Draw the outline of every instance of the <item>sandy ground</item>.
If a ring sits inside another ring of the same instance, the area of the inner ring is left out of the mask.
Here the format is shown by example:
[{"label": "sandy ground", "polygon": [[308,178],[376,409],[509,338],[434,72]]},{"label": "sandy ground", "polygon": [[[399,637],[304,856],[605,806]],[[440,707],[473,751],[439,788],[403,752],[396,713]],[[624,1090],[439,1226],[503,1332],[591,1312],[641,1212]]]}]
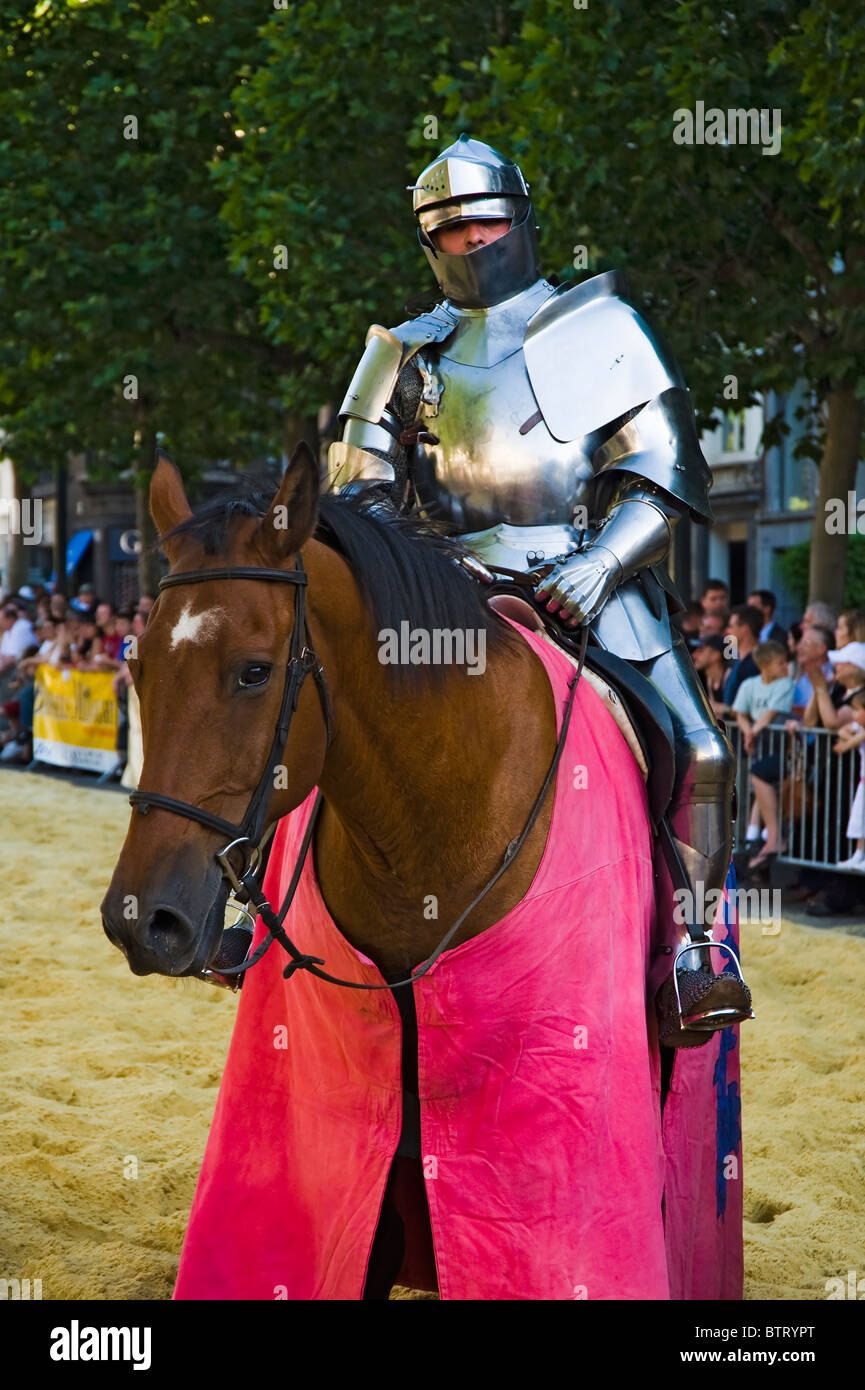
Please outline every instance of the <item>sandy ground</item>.
[{"label": "sandy ground", "polygon": [[[196,982],[134,977],[101,932],[98,908],[125,833],[129,810],[124,795],[51,777],[0,769],[0,878],[5,890],[0,926],[0,1055],[0,1277],[41,1278],[43,1299],[168,1299],[236,1009],[234,996]],[[746,1298],[824,1299],[826,1280],[854,1270],[865,1276],[865,925],[833,932],[786,922],[778,936],[763,935],[758,925],[743,928],[745,956],[758,1019],[743,1030]]]}]

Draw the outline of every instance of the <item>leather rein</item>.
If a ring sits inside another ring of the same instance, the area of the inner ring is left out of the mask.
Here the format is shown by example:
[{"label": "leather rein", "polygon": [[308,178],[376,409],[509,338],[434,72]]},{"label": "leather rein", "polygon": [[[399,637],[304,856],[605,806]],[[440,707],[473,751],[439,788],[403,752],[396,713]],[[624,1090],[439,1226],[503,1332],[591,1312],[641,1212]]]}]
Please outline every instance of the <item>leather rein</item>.
[{"label": "leather rein", "polygon": [[[288,980],[297,970],[305,970],[316,977],[344,988],[373,990],[394,989],[410,985],[429,971],[451,942],[464,921],[494,887],[520,851],[536,821],[554,779],[565,744],[576,691],[585,657],[589,629],[582,629],[577,670],[571,682],[555,753],[523,831],[508,844],[501,864],[449,930],[430,956],[404,979],[389,984],[373,985],[344,980],[326,972],[324,959],[301,952],[282,927],[296,892],[323,800],[321,790],[317,792],[289,884],[278,913],[266,899],[258,875],[264,849],[276,825],[266,829],[265,822],[273,787],[273,767],[282,760],[292,719],[304,681],[311,673],[317,687],[326,729],[326,752],[331,742],[334,715],[323,668],[312,646],[305,613],[305,590],[308,578],[298,551],[295,570],[236,567],[182,572],[162,578],[159,590],[186,584],[235,579],[290,583],[295,586],[295,616],[279,714],[268,758],[242,821],[237,825],[194,805],[160,793],[137,790],[130,794],[129,803],[143,815],[155,808],[186,817],[230,840],[215,856],[235,904],[252,922],[252,914],[242,905],[251,901],[268,932],[263,941],[238,965],[203,972],[202,979],[241,977],[261,959],[276,939],[291,959],[282,974]],[[248,846],[242,871],[236,873],[228,855],[238,846]]]}]

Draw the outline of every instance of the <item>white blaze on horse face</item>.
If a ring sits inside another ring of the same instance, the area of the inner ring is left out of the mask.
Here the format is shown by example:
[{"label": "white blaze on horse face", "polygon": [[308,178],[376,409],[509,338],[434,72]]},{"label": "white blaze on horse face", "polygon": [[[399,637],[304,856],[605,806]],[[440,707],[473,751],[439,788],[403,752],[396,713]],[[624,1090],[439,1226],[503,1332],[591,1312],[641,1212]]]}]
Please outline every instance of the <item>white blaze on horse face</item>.
[{"label": "white blaze on horse face", "polygon": [[226,611],[221,607],[206,609],[194,614],[188,602],[172,630],[171,637],[171,649],[176,648],[182,641],[200,642],[214,636],[219,623],[219,619]]}]

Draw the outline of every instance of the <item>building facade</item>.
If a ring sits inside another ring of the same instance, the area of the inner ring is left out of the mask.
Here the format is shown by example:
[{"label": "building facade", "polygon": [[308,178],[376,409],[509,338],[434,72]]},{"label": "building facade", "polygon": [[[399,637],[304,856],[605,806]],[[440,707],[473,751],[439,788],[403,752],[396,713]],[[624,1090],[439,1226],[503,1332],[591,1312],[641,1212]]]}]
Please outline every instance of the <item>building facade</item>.
[{"label": "building facade", "polygon": [[[61,484],[65,489],[67,539],[65,589],[70,597],[85,583],[92,584],[96,594],[120,607],[134,604],[138,596],[137,557],[139,546],[135,515],[135,499],[131,473],[108,482],[88,478],[85,455],[71,456]],[[45,473],[30,488],[30,497],[39,504],[41,524],[39,543],[25,548],[23,582],[48,585],[53,575],[58,513],[58,477]],[[189,490],[194,501],[202,502],[238,486],[238,475],[229,461],[221,461],[201,473]],[[11,502],[13,484],[11,468],[0,462],[0,590],[8,588],[10,549],[9,537],[3,535],[2,517]],[[280,471],[278,460],[261,461],[255,471],[259,478],[269,478],[275,487]]]},{"label": "building facade", "polygon": [[[703,433],[701,444],[714,476],[711,499],[716,521],[712,528],[689,524],[689,536],[677,542],[673,568],[679,588],[690,597],[699,597],[707,577],[722,579],[730,585],[732,603],[741,603],[756,588],[769,588],[778,598],[777,618],[785,627],[801,615],[801,602],[787,591],[778,569],[778,556],[792,546],[812,539],[818,486],[818,470],[812,460],[795,458],[795,444],[803,429],[797,413],[805,399],[800,391],[783,396],[770,392],[760,404],[739,410],[729,410],[719,417],[716,429]],[[789,429],[779,444],[764,449],[761,442],[765,423],[781,413]]]}]

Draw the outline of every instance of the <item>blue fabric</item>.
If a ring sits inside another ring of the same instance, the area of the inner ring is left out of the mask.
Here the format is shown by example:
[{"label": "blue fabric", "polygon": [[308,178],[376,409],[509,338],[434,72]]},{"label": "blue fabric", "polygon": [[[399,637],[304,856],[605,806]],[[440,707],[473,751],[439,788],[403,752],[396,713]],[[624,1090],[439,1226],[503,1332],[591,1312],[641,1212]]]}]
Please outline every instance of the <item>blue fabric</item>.
[{"label": "blue fabric", "polygon": [[94,534],[92,530],[84,530],[74,534],[68,541],[66,552],[66,572],[67,576],[71,575],[80,561],[92,539]]},{"label": "blue fabric", "polygon": [[[716,1095],[716,1216],[721,1219],[726,1213],[728,1185],[725,1172],[728,1158],[734,1155],[741,1166],[741,1100],[738,1081],[728,1079],[728,1063],[738,1048],[738,1027],[731,1027],[721,1031],[719,1051],[713,1077]],[[736,895],[737,884],[734,864],[731,860],[725,885],[723,918],[724,934],[717,932],[717,939],[734,950],[738,959],[740,954],[738,941]],[[728,952],[723,952],[726,961],[722,972],[738,975],[735,964]]]},{"label": "blue fabric", "polygon": [[23,729],[32,732],[35,697],[35,685],[32,681],[22,689],[19,695],[19,717]]}]

